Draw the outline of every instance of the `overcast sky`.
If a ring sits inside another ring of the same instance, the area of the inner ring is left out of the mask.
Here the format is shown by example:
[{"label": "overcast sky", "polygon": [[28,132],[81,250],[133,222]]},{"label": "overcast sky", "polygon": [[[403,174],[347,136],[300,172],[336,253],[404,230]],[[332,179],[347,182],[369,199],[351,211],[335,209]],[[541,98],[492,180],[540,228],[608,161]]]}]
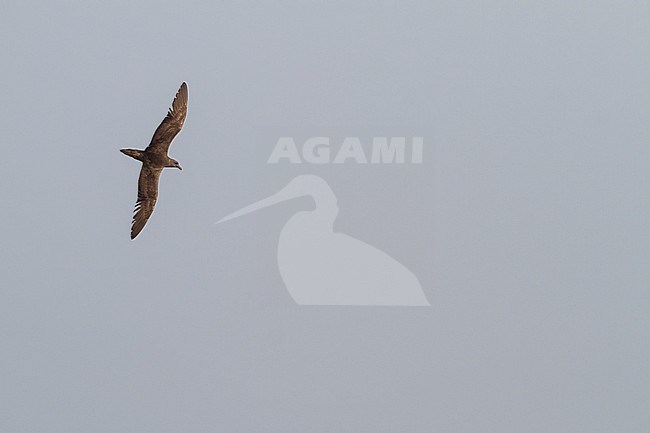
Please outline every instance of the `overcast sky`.
[{"label": "overcast sky", "polygon": [[[647,431],[650,408],[649,339],[650,89],[650,5],[646,2],[407,2],[401,1],[253,2],[4,2],[0,10],[2,168],[0,246],[0,431],[14,433],[205,432],[606,433]],[[296,199],[221,225],[213,223],[233,211],[273,193],[298,174],[315,174],[326,180],[339,200],[335,229],[382,249],[417,274],[431,307],[310,307],[295,305],[280,277],[276,256],[279,232],[294,213],[314,208],[309,198]],[[424,137],[423,164],[266,164],[279,137],[331,136],[333,152],[344,136],[391,136]],[[140,163],[118,153],[118,148],[145,148],[182,81],[189,86],[189,117],[169,152],[185,170],[164,170],[158,206],[137,240],[128,239]]]}]

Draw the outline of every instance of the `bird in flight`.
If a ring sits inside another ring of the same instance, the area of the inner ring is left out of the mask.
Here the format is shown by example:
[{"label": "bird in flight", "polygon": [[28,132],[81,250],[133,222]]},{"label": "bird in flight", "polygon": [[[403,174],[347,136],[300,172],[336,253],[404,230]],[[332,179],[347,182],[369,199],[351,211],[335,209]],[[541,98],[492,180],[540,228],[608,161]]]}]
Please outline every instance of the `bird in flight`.
[{"label": "bird in flight", "polygon": [[141,232],[153,211],[157,200],[159,179],[162,169],[168,167],[182,169],[178,162],[168,156],[168,151],[172,141],[182,128],[187,113],[188,93],[187,86],[184,81],[178,91],[166,116],[156,130],[149,145],[144,151],[133,149],[119,149],[124,154],[142,162],[138,183],[138,195],[133,218],[131,232],[131,239],[133,239]]}]

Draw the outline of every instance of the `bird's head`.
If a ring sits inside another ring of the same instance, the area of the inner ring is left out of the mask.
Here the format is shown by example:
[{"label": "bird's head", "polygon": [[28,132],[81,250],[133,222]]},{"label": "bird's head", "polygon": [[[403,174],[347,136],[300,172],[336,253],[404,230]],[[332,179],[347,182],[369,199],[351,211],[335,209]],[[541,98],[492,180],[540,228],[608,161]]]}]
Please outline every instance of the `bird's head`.
[{"label": "bird's head", "polygon": [[182,170],[182,168],[179,163],[179,162],[175,160],[170,158],[170,164],[166,166],[172,168],[177,168],[180,170]]}]

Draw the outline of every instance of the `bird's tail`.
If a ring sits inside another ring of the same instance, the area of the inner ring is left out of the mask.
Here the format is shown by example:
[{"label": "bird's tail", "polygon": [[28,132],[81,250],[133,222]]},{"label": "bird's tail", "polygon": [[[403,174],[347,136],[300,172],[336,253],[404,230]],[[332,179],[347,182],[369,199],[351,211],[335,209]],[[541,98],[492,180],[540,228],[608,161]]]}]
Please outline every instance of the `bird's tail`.
[{"label": "bird's tail", "polygon": [[120,149],[120,151],[124,154],[140,161],[143,161],[142,157],[143,151],[134,149]]}]

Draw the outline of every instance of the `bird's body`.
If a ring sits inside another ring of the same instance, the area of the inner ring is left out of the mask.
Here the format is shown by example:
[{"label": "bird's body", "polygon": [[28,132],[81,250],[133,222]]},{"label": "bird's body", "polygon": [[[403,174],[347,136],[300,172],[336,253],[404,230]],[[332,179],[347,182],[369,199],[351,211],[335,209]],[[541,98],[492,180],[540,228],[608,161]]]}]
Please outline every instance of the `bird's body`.
[{"label": "bird's body", "polygon": [[133,149],[120,149],[122,153],[142,162],[138,185],[138,195],[131,230],[131,239],[135,238],[141,231],[154,210],[158,195],[158,181],[163,168],[175,168],[182,169],[178,162],[167,155],[171,143],[182,127],[187,113],[188,92],[186,83],[182,83],[166,116],[155,132],[149,145],[144,151]]}]

